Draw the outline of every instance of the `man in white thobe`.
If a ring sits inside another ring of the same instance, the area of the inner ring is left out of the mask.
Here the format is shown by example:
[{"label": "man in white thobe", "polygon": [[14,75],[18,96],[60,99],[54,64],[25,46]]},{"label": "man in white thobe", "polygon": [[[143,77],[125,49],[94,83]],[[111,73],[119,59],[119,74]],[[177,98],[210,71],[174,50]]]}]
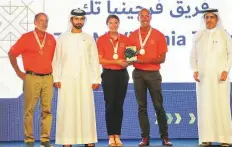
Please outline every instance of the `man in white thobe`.
[{"label": "man in white thobe", "polygon": [[197,101],[198,121],[199,143],[203,146],[207,146],[211,145],[211,142],[217,142],[221,144],[221,146],[229,146],[232,142],[231,112],[230,105],[230,81],[228,75],[230,68],[232,64],[232,41],[230,36],[225,30],[222,26],[220,18],[217,9],[210,9],[205,11],[203,16],[204,22],[204,29],[196,33],[194,39],[193,46],[191,54],[191,65],[194,72],[193,76],[197,84]]},{"label": "man in white thobe", "polygon": [[57,46],[53,61],[53,67],[54,83],[55,87],[59,88],[58,95],[57,109],[56,128],[56,144],[63,144],[64,147],[69,147],[73,144],[85,144],[85,146],[94,146],[94,143],[97,142],[96,124],[93,90],[98,89],[100,84],[100,68],[97,49],[96,44],[93,37],[81,31],[85,21],[85,12],[80,9],[75,9],[71,11],[70,24],[71,22],[72,26],[71,32],[68,32],[60,36],[57,42]]}]

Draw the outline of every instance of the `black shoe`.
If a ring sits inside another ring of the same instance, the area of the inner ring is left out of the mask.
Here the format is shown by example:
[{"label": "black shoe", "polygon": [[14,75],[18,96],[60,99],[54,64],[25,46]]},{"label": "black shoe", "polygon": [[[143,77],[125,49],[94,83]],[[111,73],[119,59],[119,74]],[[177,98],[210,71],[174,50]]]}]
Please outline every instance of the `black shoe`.
[{"label": "black shoe", "polygon": [[139,143],[139,147],[149,146],[150,142],[148,137],[143,137],[141,142]]},{"label": "black shoe", "polygon": [[34,147],[34,142],[25,142],[25,147]]},{"label": "black shoe", "polygon": [[166,137],[162,139],[162,145],[167,146],[172,146],[172,144],[170,140],[168,140],[170,139]]}]

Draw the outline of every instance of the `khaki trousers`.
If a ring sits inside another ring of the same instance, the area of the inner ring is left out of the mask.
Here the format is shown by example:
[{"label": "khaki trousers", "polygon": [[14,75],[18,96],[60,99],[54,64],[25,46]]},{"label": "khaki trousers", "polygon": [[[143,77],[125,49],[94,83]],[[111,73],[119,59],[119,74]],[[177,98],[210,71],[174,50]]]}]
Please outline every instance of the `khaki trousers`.
[{"label": "khaki trousers", "polygon": [[25,137],[24,141],[27,142],[34,142],[35,140],[33,133],[33,119],[34,111],[39,99],[40,99],[41,113],[41,136],[40,138],[41,142],[49,141],[50,139],[50,133],[52,121],[51,105],[52,101],[53,93],[53,79],[52,75],[40,76],[26,74],[24,81],[24,87],[23,85],[24,91],[24,131]]}]

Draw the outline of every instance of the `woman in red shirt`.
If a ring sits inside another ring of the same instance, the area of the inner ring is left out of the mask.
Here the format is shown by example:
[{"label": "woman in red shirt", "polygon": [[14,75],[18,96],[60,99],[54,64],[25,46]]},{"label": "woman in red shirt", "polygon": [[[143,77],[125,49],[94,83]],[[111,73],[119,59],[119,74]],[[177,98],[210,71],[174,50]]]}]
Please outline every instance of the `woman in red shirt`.
[{"label": "woman in red shirt", "polygon": [[122,119],[123,115],[123,105],[126,94],[128,84],[129,76],[127,70],[128,63],[127,62],[124,55],[124,52],[128,43],[128,38],[124,35],[118,33],[118,29],[120,21],[117,15],[110,15],[107,17],[106,24],[108,25],[109,31],[105,34],[99,37],[97,43],[99,55],[100,64],[102,64],[103,70],[101,77],[102,77],[102,83],[104,95],[105,105],[105,115],[108,137],[109,135],[109,146],[121,146],[123,145],[120,139]]}]

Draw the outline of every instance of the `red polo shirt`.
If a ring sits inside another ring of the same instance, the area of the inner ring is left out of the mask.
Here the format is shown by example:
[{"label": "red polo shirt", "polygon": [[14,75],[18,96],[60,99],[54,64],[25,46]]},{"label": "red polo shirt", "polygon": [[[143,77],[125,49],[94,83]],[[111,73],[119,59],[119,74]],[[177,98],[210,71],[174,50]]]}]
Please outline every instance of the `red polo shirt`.
[{"label": "red polo shirt", "polygon": [[[113,60],[114,50],[113,46],[110,40],[112,40],[113,43],[115,47],[118,41],[118,48],[117,52],[119,57],[118,59],[125,59],[124,50],[125,52],[126,46],[130,45],[129,44],[129,39],[125,35],[119,34],[119,36],[117,40],[115,40],[108,34],[110,33],[106,33],[98,38],[97,43],[98,51],[99,55],[102,55],[104,59]],[[103,68],[117,70],[123,69],[123,67],[118,65],[103,65],[102,64]]]},{"label": "red polo shirt", "polygon": [[[145,59],[154,58],[166,53],[167,51],[167,45],[165,37],[162,33],[157,30],[153,28],[152,27],[152,31],[145,45],[144,50],[145,48],[145,53],[144,55],[138,54],[138,59]],[[138,69],[144,70],[148,70],[155,71],[160,69],[160,64],[144,64],[134,63],[133,66]],[[139,38],[139,29],[138,29],[131,33],[129,37],[131,45],[137,47],[137,50],[141,49]],[[140,30],[141,32],[142,41],[144,41],[145,38],[149,31],[150,30],[143,32],[145,31]]]},{"label": "red polo shirt", "polygon": [[[17,56],[22,55],[22,58],[25,72],[26,71],[32,71],[36,73],[43,73],[41,74],[51,73],[52,71],[52,62],[56,44],[55,38],[50,34],[46,32],[46,37],[45,44],[42,50],[43,51],[43,55],[40,55],[39,50],[40,52],[40,47],[34,35],[33,31],[32,31],[22,35],[19,39],[11,48],[9,52],[16,57],[19,57]],[[42,44],[44,37],[44,35],[45,33],[41,32],[36,29],[35,29],[37,33],[38,37]]]}]

